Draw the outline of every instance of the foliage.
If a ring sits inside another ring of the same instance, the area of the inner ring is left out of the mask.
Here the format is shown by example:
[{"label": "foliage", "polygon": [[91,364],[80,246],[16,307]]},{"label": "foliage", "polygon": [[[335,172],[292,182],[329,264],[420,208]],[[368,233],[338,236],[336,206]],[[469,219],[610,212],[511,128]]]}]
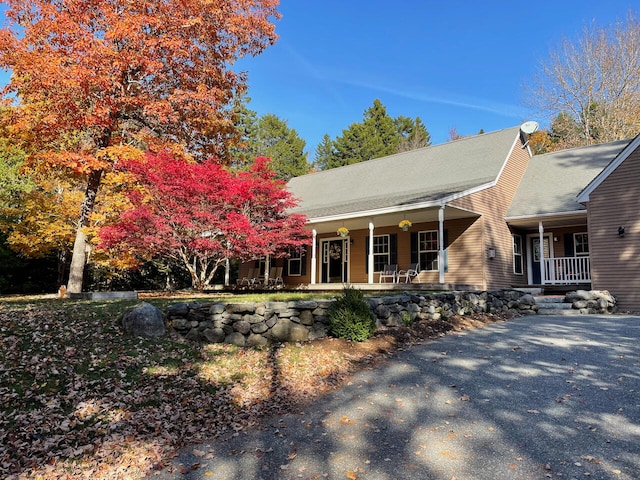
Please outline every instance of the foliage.
[{"label": "foliage", "polygon": [[25,174],[23,166],[24,162],[24,153],[20,147],[13,144],[6,138],[0,138],[0,221],[5,221],[12,219],[12,214],[20,206],[19,198],[24,194],[32,190],[33,186],[30,176]]},{"label": "foliage", "polygon": [[402,136],[398,144],[398,152],[408,151],[429,146],[431,145],[431,140],[430,135],[420,117],[416,117],[415,120],[408,117],[400,116],[393,120]]},{"label": "foliage", "polygon": [[401,315],[402,325],[406,327],[410,327],[413,323],[414,320],[411,315],[408,311],[405,310],[401,312]]},{"label": "foliage", "polygon": [[256,119],[255,112],[245,109],[242,116],[242,122],[239,126],[244,134],[244,148],[239,153],[245,164],[249,158],[266,157],[271,159],[271,167],[275,172],[278,179],[286,181],[293,177],[308,174],[311,167],[307,160],[307,155],[304,151],[306,142],[300,137],[295,129],[290,129],[285,121],[272,114],[266,114]]},{"label": "foliage", "polygon": [[287,210],[296,204],[282,182],[274,178],[267,159],[257,158],[249,170],[233,173],[219,162],[212,160],[197,163],[175,158],[165,151],[156,155],[147,154],[143,162],[133,161],[122,164],[121,168],[134,176],[140,188],[130,192],[129,197],[132,207],[122,213],[118,221],[99,230],[100,248],[110,256],[119,256],[139,261],[165,257],[182,263],[189,271],[194,289],[203,289],[209,285],[218,268],[224,265],[227,259],[246,261],[269,255],[277,257],[288,255],[288,251],[300,249],[308,240],[309,234],[304,228],[305,220],[304,216],[287,214]]},{"label": "foliage", "polygon": [[361,342],[366,340],[375,334],[376,327],[376,321],[369,305],[364,298],[362,291],[352,287],[346,287],[343,291],[341,296],[337,298],[331,305],[328,312],[329,324],[329,332],[336,337]]},{"label": "foliage", "polygon": [[0,68],[12,70],[11,80],[4,93],[8,100],[17,99],[10,130],[20,139],[29,142],[28,163],[85,176],[87,186],[79,212],[69,287],[69,291],[80,291],[86,256],[85,233],[103,175],[132,148],[156,150],[165,147],[201,158],[214,154],[224,159],[236,136],[231,106],[235,94],[245,89],[246,75],[232,71],[233,62],[239,57],[258,54],[275,40],[274,25],[268,20],[278,17],[276,0],[236,0],[232,2],[203,2],[196,0],[121,3],[115,0],[8,0],[6,15],[10,25],[0,31]]},{"label": "foliage", "polygon": [[539,110],[542,115],[553,118],[550,132],[551,150],[601,143],[635,136],[640,128],[640,71],[638,67],[640,56],[640,23],[630,14],[625,22],[620,22],[605,28],[595,26],[584,31],[581,37],[574,41],[564,38],[558,47],[550,52],[548,60],[542,63],[539,73],[528,87],[528,96],[531,105]]},{"label": "foliage", "polygon": [[343,130],[342,134],[333,142],[327,134],[316,148],[314,165],[318,168],[325,170],[397,153],[415,148],[419,148],[430,144],[430,136],[419,117],[414,120],[407,117],[400,116],[394,119],[387,114],[386,109],[380,100],[376,99],[371,107],[364,111],[363,122],[350,125],[348,129]]}]

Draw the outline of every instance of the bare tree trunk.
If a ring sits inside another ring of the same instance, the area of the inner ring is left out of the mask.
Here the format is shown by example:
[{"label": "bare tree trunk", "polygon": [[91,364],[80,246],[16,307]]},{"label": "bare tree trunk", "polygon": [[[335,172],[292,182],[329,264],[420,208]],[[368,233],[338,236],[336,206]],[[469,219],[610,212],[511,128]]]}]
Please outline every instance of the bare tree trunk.
[{"label": "bare tree trunk", "polygon": [[100,184],[103,171],[99,170],[90,173],[81,209],[72,256],[69,276],[69,280],[67,284],[67,292],[72,293],[79,293],[82,291],[85,263],[86,265],[86,234],[83,229],[89,225],[89,221],[90,215],[94,209],[96,197]]}]

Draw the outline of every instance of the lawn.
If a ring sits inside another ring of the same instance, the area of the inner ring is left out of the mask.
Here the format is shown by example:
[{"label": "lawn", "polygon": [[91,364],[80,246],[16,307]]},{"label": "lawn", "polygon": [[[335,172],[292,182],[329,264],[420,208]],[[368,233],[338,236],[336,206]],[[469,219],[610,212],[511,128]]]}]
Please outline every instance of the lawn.
[{"label": "lawn", "polygon": [[[400,345],[438,335],[453,328],[468,328],[499,319],[494,317],[479,319],[450,319],[446,322],[419,323],[412,328],[397,328],[382,331],[367,342],[355,343],[334,339],[249,349],[220,344],[205,345],[186,342],[174,336],[156,340],[125,336],[119,326],[119,315],[136,300],[106,302],[74,301],[49,298],[5,297],[0,300],[0,340],[3,346],[0,367],[0,477],[33,479],[82,478],[140,478],[154,469],[161,469],[177,448],[228,432],[251,428],[263,415],[288,411],[342,384],[354,371],[389,355]],[[241,296],[243,301],[285,300],[309,298],[309,294],[280,294]],[[144,299],[162,308],[187,298],[159,297]],[[233,302],[239,300],[233,296],[208,297],[188,300]]]}]

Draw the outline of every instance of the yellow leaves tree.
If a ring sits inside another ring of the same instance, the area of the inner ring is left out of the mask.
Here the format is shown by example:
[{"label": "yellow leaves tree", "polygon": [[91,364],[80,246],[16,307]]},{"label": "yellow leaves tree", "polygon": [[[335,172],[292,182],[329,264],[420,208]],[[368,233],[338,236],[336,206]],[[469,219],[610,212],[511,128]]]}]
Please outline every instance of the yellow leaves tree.
[{"label": "yellow leaves tree", "polygon": [[161,2],[139,2],[124,0],[6,0],[8,26],[0,31],[0,68],[12,70],[11,80],[5,91],[5,98],[16,98],[16,108],[12,110],[11,131],[15,137],[29,141],[27,161],[30,165],[57,170],[63,175],[80,175],[86,186],[76,212],[74,249],[68,288],[70,292],[81,292],[86,255],[86,234],[103,176],[120,157],[112,148],[121,147],[156,150],[168,147],[196,157],[217,156],[223,159],[236,138],[231,107],[234,96],[245,89],[246,75],[232,71],[233,62],[239,57],[258,54],[276,39],[271,19],[278,19],[277,0],[225,0],[213,2],[198,0],[168,0]]}]

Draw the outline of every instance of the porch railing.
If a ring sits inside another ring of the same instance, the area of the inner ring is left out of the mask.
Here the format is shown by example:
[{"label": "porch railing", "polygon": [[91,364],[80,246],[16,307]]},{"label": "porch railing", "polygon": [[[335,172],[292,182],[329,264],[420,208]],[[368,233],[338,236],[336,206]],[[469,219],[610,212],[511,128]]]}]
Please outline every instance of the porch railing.
[{"label": "porch railing", "polygon": [[544,259],[545,267],[544,284],[578,284],[591,282],[590,271],[590,259],[587,255],[580,257],[557,257]]}]

